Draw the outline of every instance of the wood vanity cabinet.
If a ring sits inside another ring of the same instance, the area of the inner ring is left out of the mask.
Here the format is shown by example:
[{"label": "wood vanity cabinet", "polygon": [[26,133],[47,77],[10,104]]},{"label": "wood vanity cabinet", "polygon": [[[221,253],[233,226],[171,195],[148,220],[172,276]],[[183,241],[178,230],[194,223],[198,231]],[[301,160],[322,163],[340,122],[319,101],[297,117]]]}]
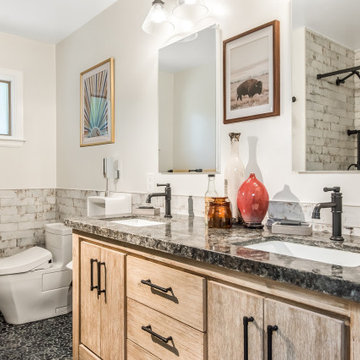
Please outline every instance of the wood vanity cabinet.
[{"label": "wood vanity cabinet", "polygon": [[[99,246],[82,240],[80,248],[80,344],[86,347],[86,349],[80,348],[80,358],[89,359],[99,357],[104,360],[124,360],[125,336],[125,255],[118,251]],[[97,356],[90,358],[91,354],[86,350],[89,350]]]},{"label": "wood vanity cabinet", "polygon": [[[244,350],[248,352],[248,360],[256,360],[263,359],[263,317],[264,301],[263,297],[251,294],[233,287],[217,283],[213,281],[208,281],[208,359],[211,360],[247,359],[244,355]],[[244,344],[248,347],[244,349]]]},{"label": "wood vanity cabinet", "polygon": [[249,359],[257,360],[261,359],[274,360],[348,360],[346,352],[349,344],[346,340],[346,327],[344,321],[296,306],[248,293],[233,287],[209,281],[208,286],[208,336],[209,360]]},{"label": "wood vanity cabinet", "polygon": [[360,304],[354,302],[266,279],[168,255],[138,247],[133,247],[99,237],[73,234],[73,360],[152,360],[360,360]]},{"label": "wood vanity cabinet", "polygon": [[[346,331],[345,322],[332,317],[274,300],[270,299],[265,299],[265,306],[264,310],[265,318],[266,344],[271,343],[272,347],[272,360],[304,360],[308,359],[325,360],[348,360],[347,350],[350,344],[346,340]],[[276,326],[277,330],[273,331],[267,326]]]}]

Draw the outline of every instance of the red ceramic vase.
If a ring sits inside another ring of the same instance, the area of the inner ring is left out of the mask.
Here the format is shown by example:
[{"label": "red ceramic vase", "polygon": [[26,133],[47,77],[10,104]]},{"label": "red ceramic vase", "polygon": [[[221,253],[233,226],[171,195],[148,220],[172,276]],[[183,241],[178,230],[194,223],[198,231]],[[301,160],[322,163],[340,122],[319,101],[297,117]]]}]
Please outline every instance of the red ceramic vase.
[{"label": "red ceramic vase", "polygon": [[249,177],[240,187],[238,191],[237,200],[237,204],[242,217],[244,221],[246,226],[250,228],[263,228],[262,222],[267,212],[269,203],[269,196],[267,191],[265,187],[256,177],[254,173],[251,173]]}]

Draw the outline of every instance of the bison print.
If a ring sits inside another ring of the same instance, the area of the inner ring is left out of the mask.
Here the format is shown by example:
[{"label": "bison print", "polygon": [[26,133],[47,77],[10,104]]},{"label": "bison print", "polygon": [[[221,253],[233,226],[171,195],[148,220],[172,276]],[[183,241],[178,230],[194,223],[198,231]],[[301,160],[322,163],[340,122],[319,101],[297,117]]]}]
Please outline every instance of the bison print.
[{"label": "bison print", "polygon": [[268,72],[264,72],[251,77],[241,79],[241,78],[234,79],[231,83],[231,110],[241,109],[258,106],[269,104],[269,79]]},{"label": "bison print", "polygon": [[256,94],[261,94],[262,92],[262,82],[255,79],[249,79],[240,84],[237,89],[237,100],[238,100],[242,101],[242,97],[246,95],[247,95],[251,98]]}]

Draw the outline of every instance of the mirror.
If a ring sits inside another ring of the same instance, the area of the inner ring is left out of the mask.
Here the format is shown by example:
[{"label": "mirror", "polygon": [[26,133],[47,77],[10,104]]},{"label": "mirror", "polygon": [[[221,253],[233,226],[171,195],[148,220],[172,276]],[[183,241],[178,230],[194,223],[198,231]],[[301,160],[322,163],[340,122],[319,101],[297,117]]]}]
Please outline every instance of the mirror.
[{"label": "mirror", "polygon": [[360,171],[360,23],[358,15],[360,11],[360,0],[292,0],[292,63],[293,103],[293,158],[294,170],[303,171]]},{"label": "mirror", "polygon": [[158,81],[159,109],[159,172],[164,173],[171,173],[216,172],[217,168],[217,149],[218,99],[217,86],[219,73],[218,68],[218,31],[216,26],[212,26],[169,45],[159,50],[159,77]]}]

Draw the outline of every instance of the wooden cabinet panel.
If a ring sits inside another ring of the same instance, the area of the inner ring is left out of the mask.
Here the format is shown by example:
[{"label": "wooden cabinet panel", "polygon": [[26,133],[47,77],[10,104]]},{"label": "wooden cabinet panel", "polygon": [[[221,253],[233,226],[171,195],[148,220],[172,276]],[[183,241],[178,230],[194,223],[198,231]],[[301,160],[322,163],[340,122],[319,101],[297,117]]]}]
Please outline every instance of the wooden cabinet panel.
[{"label": "wooden cabinet panel", "polygon": [[83,345],[80,345],[79,348],[79,359],[82,360],[101,360],[100,358],[93,353]]},{"label": "wooden cabinet panel", "polygon": [[127,340],[127,360],[158,360],[160,359],[156,357],[141,347],[130,340]]},{"label": "wooden cabinet panel", "polygon": [[103,290],[106,286],[106,294],[101,294],[100,298],[101,308],[101,349],[100,353],[103,360],[123,360],[125,355],[124,353],[125,345],[125,258],[125,254],[109,249],[103,248],[101,251],[101,287]]},{"label": "wooden cabinet panel", "polygon": [[[165,360],[202,360],[205,356],[205,334],[150,308],[131,299],[127,299],[127,336],[128,338],[159,358]],[[154,332],[165,338],[172,336],[172,340],[170,340],[166,343],[152,335],[142,329],[142,326],[150,326]]]},{"label": "wooden cabinet panel", "polygon": [[[206,303],[206,282],[204,278],[194,275],[146,260],[141,259],[131,256],[127,256],[127,296],[152,308],[181,321],[201,331],[205,331]],[[145,284],[141,283],[141,280],[150,280],[152,283],[165,288],[171,287],[171,291],[166,293],[155,289]]]},{"label": "wooden cabinet panel", "polygon": [[253,317],[254,321],[248,323],[248,360],[255,360],[263,359],[263,297],[248,293],[233,287],[209,281],[208,288],[208,360],[217,360],[244,359],[244,330],[243,317]]},{"label": "wooden cabinet panel", "polygon": [[[272,339],[272,360],[342,360],[347,359],[345,355],[347,344],[345,338],[345,325],[343,321],[307,310],[280,302],[273,300],[265,299],[265,332],[268,325],[277,326],[278,330],[273,332]],[[265,359],[269,359],[266,355]],[[264,344],[267,345],[267,340]]]},{"label": "wooden cabinet panel", "polygon": [[97,266],[96,262],[91,263],[92,260],[100,261],[101,251],[101,247],[85,242],[81,242],[80,249],[80,342],[84,344],[87,348],[92,350],[95,354],[100,355],[100,302],[97,295],[97,290],[95,289],[91,292],[91,266],[93,269],[92,273],[93,285],[97,286]]}]

